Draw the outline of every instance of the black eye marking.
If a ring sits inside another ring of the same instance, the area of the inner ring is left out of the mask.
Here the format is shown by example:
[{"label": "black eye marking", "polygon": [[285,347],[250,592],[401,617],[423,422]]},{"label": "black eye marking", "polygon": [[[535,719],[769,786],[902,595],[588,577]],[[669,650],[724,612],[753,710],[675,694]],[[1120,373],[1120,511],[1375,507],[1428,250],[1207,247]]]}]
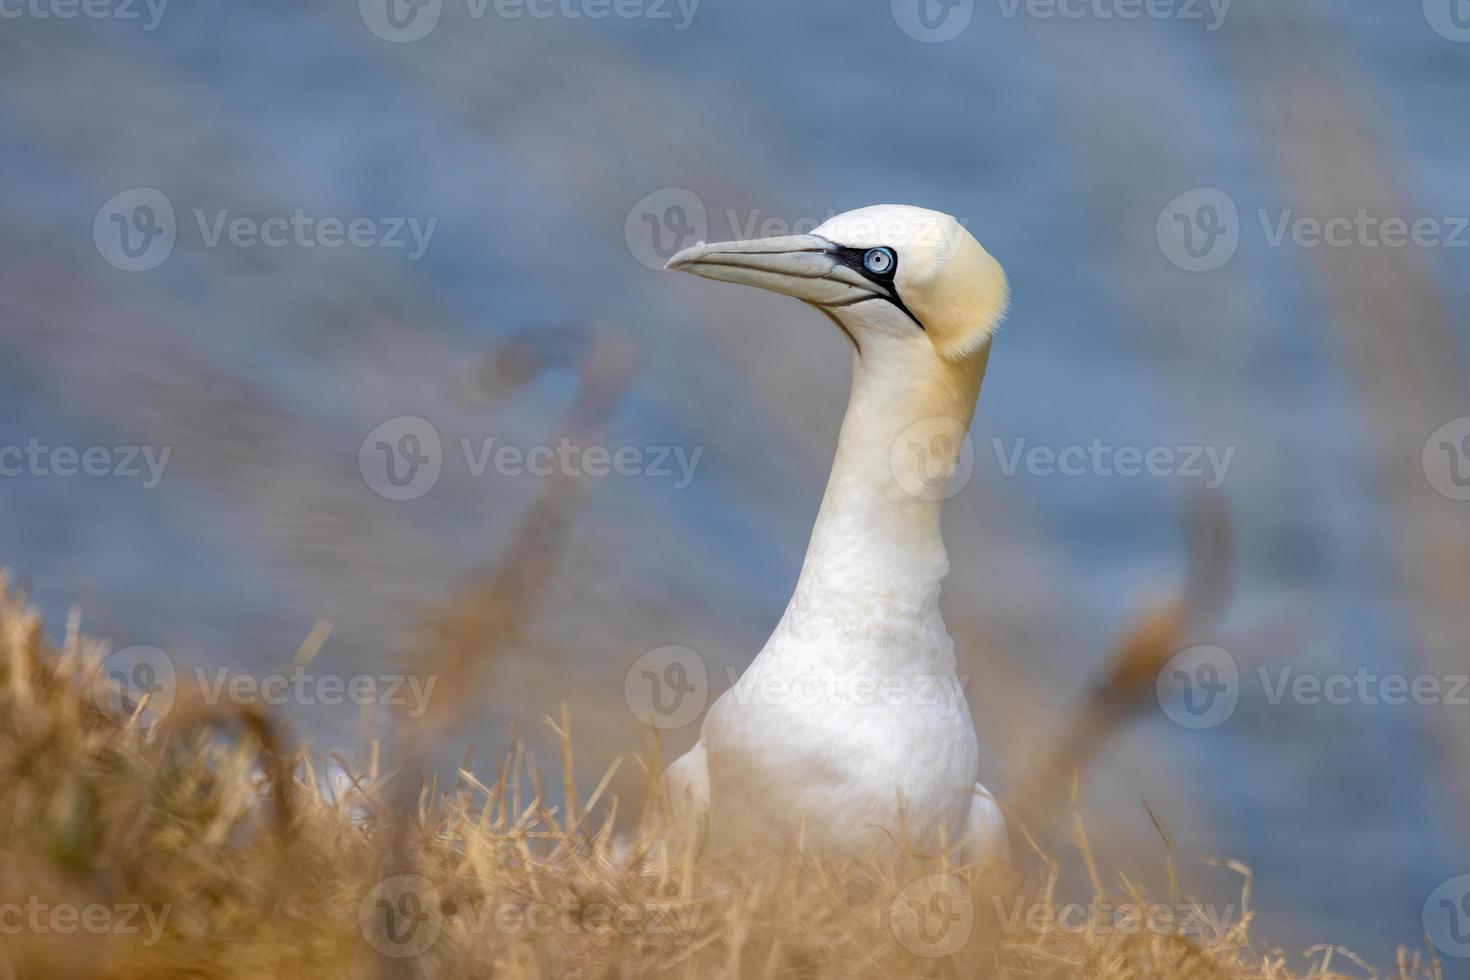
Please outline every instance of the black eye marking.
[{"label": "black eye marking", "polygon": [[[873,282],[886,287],[892,292],[899,261],[896,251],[888,247],[862,248],[834,245],[829,252],[844,265]],[[881,270],[870,267],[868,263],[870,257],[877,259],[882,255],[891,260],[885,263],[879,262]]]},{"label": "black eye marking", "polygon": [[843,302],[827,304],[832,307],[849,306],[872,300],[881,300],[889,302],[905,314],[923,331],[924,326],[908,308],[899,295],[895,281],[899,260],[896,250],[885,246],[866,248],[855,248],[833,244],[829,253],[840,262],[883,289],[881,294],[861,297]]}]

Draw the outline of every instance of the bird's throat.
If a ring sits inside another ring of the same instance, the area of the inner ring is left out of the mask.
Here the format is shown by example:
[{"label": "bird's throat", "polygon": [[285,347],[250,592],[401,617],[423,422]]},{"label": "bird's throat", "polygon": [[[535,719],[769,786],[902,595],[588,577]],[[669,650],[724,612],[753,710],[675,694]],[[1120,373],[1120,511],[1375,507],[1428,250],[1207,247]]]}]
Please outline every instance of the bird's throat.
[{"label": "bird's throat", "polygon": [[878,606],[936,592],[949,566],[941,535],[940,518],[945,488],[973,414],[989,350],[960,363],[941,362],[923,350],[895,349],[855,356],[853,385],[829,480],[796,591]]}]

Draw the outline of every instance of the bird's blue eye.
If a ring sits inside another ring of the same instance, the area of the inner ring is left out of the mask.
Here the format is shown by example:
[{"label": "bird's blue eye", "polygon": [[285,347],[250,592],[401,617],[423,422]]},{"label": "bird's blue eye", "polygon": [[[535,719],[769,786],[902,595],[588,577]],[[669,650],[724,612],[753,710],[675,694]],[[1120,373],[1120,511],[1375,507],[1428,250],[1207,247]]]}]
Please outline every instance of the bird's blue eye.
[{"label": "bird's blue eye", "polygon": [[877,275],[886,275],[893,270],[896,260],[894,253],[886,247],[871,248],[864,254],[863,261],[864,266],[868,271]]}]

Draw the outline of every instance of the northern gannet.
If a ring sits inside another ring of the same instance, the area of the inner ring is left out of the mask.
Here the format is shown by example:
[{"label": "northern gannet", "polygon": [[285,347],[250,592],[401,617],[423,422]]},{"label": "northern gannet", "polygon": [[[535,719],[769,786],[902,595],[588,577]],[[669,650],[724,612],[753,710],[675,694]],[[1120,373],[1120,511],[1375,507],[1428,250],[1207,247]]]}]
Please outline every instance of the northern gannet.
[{"label": "northern gannet", "polygon": [[[875,206],[837,215],[806,235],[693,246],[673,256],[666,268],[787,294],[819,308],[842,329],[853,345],[853,382],[830,476],[793,597],[770,638],[741,678],[707,712],[698,744],[668,768],[661,783],[679,832],[704,833],[709,847],[798,845],[833,858],[870,856],[887,841],[902,841],[907,853],[963,852],[971,864],[991,864],[1008,851],[1004,819],[994,799],[976,780],[979,748],[937,599],[949,565],[939,529],[943,488],[973,414],[994,333],[1007,307],[1008,286],[1002,268],[954,217],[909,206]],[[929,445],[936,433],[950,442]]]}]

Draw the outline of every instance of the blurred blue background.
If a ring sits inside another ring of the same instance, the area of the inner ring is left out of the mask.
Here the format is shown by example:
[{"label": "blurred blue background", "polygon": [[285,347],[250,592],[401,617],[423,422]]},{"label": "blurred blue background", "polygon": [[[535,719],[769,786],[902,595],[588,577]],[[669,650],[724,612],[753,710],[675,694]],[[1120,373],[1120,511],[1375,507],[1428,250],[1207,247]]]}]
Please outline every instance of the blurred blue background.
[{"label": "blurred blue background", "polygon": [[[1470,31],[1446,4],[1242,0],[1126,19],[1106,0],[1066,9],[997,0],[887,4],[634,0],[595,20],[596,0],[564,0],[518,18],[450,0],[387,20],[382,0],[194,0],[130,19],[40,16],[33,5],[0,23],[0,446],[170,447],[162,481],[22,472],[0,478],[0,561],[28,582],[57,630],[74,603],[92,633],[167,649],[180,663],[282,671],[317,620],[334,624],[314,667],[344,675],[389,670],[423,613],[502,553],[541,480],[467,469],[458,441],[553,445],[576,387],[575,371],[546,371],[507,396],[495,392],[497,344],[523,332],[620,337],[633,352],[632,386],[602,431],[604,445],[700,450],[694,478],[592,476],[544,606],[516,649],[480,673],[453,738],[499,752],[509,719],[544,741],[537,719],[569,700],[591,778],[641,737],[624,697],[624,672],[649,649],[683,643],[711,664],[713,694],[756,653],[788,597],[822,490],[850,373],[847,342],[816,312],[785,300],[654,271],[678,245],[809,228],[834,213],[877,202],[913,203],[957,214],[1010,272],[1014,307],[996,344],[973,435],[974,478],[949,505],[946,609],[988,759],[983,779],[1005,797],[1059,734],[1133,611],[1175,588],[1184,568],[1183,509],[1201,478],[1005,471],[1013,446],[1205,447],[1234,452],[1220,488],[1232,514],[1236,586],[1227,619],[1206,636],[1239,664],[1239,706],[1221,725],[1192,731],[1153,703],[1084,773],[1081,804],[1104,865],[1161,881],[1164,850],[1138,801],[1145,798],[1172,824],[1188,890],[1221,904],[1236,900],[1239,879],[1194,857],[1233,857],[1254,868],[1258,934],[1296,954],[1313,942],[1340,942],[1382,964],[1423,935],[1422,902],[1442,880],[1470,870],[1470,706],[1272,703],[1258,671],[1451,677],[1470,671],[1470,504],[1437,491],[1430,433],[1470,412],[1466,365],[1470,193]],[[258,222],[299,210],[316,219],[434,222],[425,247],[310,247],[208,242],[220,212]],[[426,419],[443,441],[441,477],[415,500],[384,499],[358,457],[374,427],[403,416]],[[1271,239],[1281,217],[1354,215],[1438,221],[1439,245],[1316,247]],[[321,750],[357,744],[357,709],[293,705],[292,720]],[[134,260],[118,250],[117,219],[141,236],[157,192],[173,211],[173,240]],[[1180,250],[1214,215],[1225,236],[1199,260]],[[671,753],[695,739],[694,724],[665,734]]]}]

